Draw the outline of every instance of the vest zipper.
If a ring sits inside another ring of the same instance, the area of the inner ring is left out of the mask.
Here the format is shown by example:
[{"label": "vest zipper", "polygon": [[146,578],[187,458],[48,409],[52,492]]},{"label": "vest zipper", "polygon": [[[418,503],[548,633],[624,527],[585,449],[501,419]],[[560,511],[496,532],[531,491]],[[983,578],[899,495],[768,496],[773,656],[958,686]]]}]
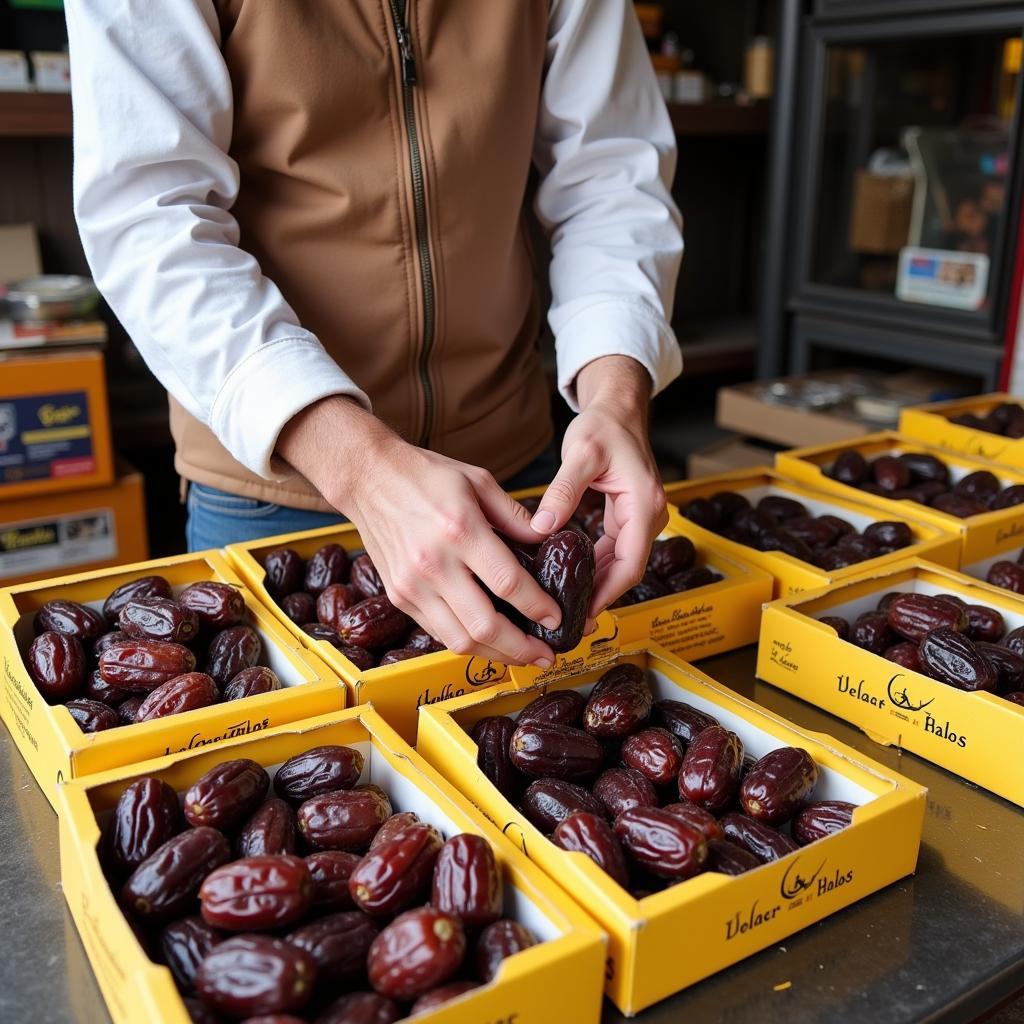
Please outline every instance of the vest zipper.
[{"label": "vest zipper", "polygon": [[417,82],[417,71],[410,33],[406,23],[407,0],[388,0],[401,59],[404,120],[409,148],[417,251],[423,298],[423,340],[418,366],[419,375],[424,397],[424,417],[418,443],[422,447],[428,446],[434,413],[434,396],[429,374],[429,360],[434,338],[435,304],[434,279],[429,242],[424,178],[413,92],[413,87]]}]

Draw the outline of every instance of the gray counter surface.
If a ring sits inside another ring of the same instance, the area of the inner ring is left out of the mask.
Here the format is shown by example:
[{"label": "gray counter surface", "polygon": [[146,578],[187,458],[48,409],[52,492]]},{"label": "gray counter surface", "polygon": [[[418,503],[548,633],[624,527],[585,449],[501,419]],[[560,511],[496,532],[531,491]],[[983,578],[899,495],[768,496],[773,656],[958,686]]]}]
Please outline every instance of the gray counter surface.
[{"label": "gray counter surface", "polygon": [[[1024,989],[1024,811],[912,755],[880,746],[843,722],[755,679],[753,648],[709,660],[700,666],[715,678],[801,726],[827,733],[929,788],[923,843],[916,875],[895,884],[639,1015],[644,1024],[723,1022],[727,1024],[797,1024],[814,1021],[851,1024],[973,1020]],[[0,884],[6,923],[0,959],[0,1021],[4,1024],[103,1024],[109,1019],[60,889],[56,818],[4,729],[0,729],[0,760],[7,782],[0,789]],[[680,955],[701,937],[680,935]],[[1024,771],[1024,751],[1006,770]],[[606,1022],[623,1019],[606,1003]]]}]

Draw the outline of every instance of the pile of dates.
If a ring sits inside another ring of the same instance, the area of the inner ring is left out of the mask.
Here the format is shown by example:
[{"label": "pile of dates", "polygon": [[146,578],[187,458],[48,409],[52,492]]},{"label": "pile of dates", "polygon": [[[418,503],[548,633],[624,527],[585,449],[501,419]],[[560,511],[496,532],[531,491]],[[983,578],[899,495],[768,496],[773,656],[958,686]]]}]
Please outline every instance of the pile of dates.
[{"label": "pile of dates", "polygon": [[855,805],[838,801],[812,802],[820,770],[805,749],[778,747],[756,761],[745,754],[741,740],[707,713],[678,700],[655,700],[641,668],[623,662],[605,673],[586,697],[574,689],[547,692],[524,707],[517,717],[493,716],[480,719],[471,730],[480,769],[500,792],[561,849],[585,854],[637,899],[708,870],[737,875],[784,856],[802,846],[838,831],[850,823]]},{"label": "pile of dates", "polygon": [[1002,560],[992,563],[986,576],[986,582],[1018,594],[1024,594],[1024,550],[1022,550],[1016,561]]},{"label": "pile of dates", "polygon": [[[392,603],[369,555],[361,552],[352,557],[342,546],[330,542],[316,551],[306,564],[292,548],[279,548],[264,557],[265,586],[287,616],[313,638],[330,643],[359,669],[364,671],[447,649]],[[491,594],[495,609],[560,653],[573,649],[582,641],[593,585],[595,568],[593,542],[579,527],[557,531],[538,545],[515,544],[504,539],[517,559],[559,605],[563,619],[554,631],[523,618],[515,609]]]},{"label": "pile of dates", "polygon": [[987,606],[968,603],[955,594],[928,595],[913,593],[889,592],[882,597],[875,610],[862,614],[851,623],[839,616],[824,616],[819,620],[834,629],[840,638],[903,667],[964,691],[988,691],[1024,707],[1024,626],[1007,632],[1003,614]]},{"label": "pile of dates", "polygon": [[170,583],[158,574],[135,579],[116,587],[99,610],[71,600],[53,600],[43,605],[34,616],[35,637],[24,656],[25,666],[41,695],[50,704],[64,704],[83,732],[91,733],[164,717],[276,690],[282,685],[274,671],[261,664],[262,643],[256,631],[244,623],[246,610],[243,596],[236,586],[217,581],[201,581],[186,586],[175,598]]},{"label": "pile of dates", "polygon": [[972,429],[980,430],[1014,439],[1024,438],[1024,407],[1015,403],[1000,403],[983,416],[968,412],[950,417],[950,422]]},{"label": "pile of dates", "polygon": [[861,533],[847,520],[831,514],[813,516],[802,502],[788,496],[772,494],[762,497],[754,507],[742,493],[722,491],[705,498],[694,498],[679,508],[685,518],[728,539],[762,551],[779,551],[826,570],[836,570],[905,548],[914,542],[912,531],[905,522],[883,521],[870,524]]},{"label": "pile of dates", "polygon": [[1013,507],[1024,503],[1024,484],[1015,484],[1004,488],[998,477],[986,470],[979,470],[966,475],[953,484],[948,467],[941,459],[927,453],[909,452],[896,455],[886,454],[869,461],[857,450],[848,450],[838,456],[828,472],[833,479],[871,494],[899,500],[911,500],[959,518],[968,518],[985,512]]},{"label": "pile of dates", "polygon": [[392,604],[385,591],[384,584],[369,555],[361,552],[350,553],[339,544],[329,543],[322,546],[305,562],[295,550],[285,547],[268,552],[263,561],[266,588],[288,618],[313,638],[330,643],[361,671],[411,659],[446,649],[443,645]]},{"label": "pile of dates", "polygon": [[139,778],[124,791],[103,831],[99,853],[112,888],[147,955],[168,967],[196,1024],[234,1020],[344,1024],[384,1024],[436,1007],[494,979],[503,960],[538,941],[521,923],[503,916],[503,878],[488,840],[471,833],[446,837],[411,811],[396,812],[381,787],[359,783],[364,758],[357,749],[334,745],[312,748],[283,763],[273,777],[252,759],[230,759],[209,770],[180,797],[156,777]]}]

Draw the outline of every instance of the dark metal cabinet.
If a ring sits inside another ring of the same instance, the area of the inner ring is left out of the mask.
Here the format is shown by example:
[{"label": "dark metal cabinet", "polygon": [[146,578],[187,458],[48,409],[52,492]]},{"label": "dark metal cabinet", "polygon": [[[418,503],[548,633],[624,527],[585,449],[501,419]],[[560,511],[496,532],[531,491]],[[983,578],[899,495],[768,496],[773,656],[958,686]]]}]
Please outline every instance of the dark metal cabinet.
[{"label": "dark metal cabinet", "polygon": [[[769,219],[760,326],[761,375],[812,368],[815,348],[871,356],[892,362],[970,372],[989,384],[997,379],[1010,296],[1016,236],[1021,217],[1021,74],[1012,72],[1024,26],[1024,5],[906,1],[816,0],[813,14],[795,0],[784,7],[780,28],[779,61],[790,60],[794,70],[780,75],[771,169]],[[940,252],[964,252],[963,274],[976,276],[975,308],[951,308],[910,300],[905,285],[915,266],[910,257],[931,245]],[[884,157],[887,149],[897,164],[909,152],[913,176],[887,185],[883,170],[868,170],[871,157]],[[889,218],[906,218],[896,242],[886,238],[887,200]],[[934,154],[942,158],[945,177],[935,174]],[[870,240],[860,239],[866,221]]]}]

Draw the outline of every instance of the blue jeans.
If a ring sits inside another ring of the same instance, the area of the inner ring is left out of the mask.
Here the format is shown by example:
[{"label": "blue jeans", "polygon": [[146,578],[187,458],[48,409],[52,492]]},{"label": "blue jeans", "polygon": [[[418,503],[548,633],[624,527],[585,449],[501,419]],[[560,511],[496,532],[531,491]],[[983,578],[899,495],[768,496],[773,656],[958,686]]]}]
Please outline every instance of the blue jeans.
[{"label": "blue jeans", "polygon": [[[187,498],[186,542],[189,551],[221,548],[230,543],[313,529],[347,522],[341,515],[294,508],[235,495],[202,484],[190,483]],[[557,460],[553,449],[548,449],[522,470],[503,482],[501,486],[510,491],[538,486],[550,482],[557,470]]]}]

